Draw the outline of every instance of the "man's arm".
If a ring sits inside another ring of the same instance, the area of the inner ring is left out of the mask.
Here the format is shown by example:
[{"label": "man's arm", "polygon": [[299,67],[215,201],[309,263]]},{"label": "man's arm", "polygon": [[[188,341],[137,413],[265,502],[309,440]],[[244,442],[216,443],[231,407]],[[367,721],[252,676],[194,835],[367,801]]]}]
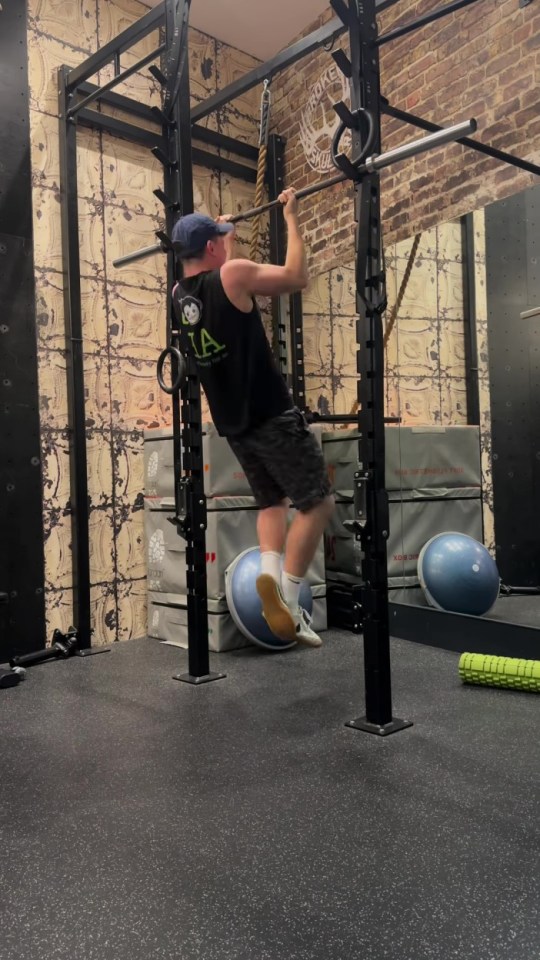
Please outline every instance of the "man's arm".
[{"label": "man's arm", "polygon": [[221,278],[226,294],[233,303],[247,307],[246,301],[254,295],[273,296],[295,292],[305,288],[308,282],[307,266],[304,243],[299,229],[297,213],[297,202],[293,190],[285,190],[278,198],[284,205],[283,211],[288,231],[286,260],[284,266],[272,265],[260,265],[248,260],[234,259],[228,260],[221,269]]},{"label": "man's arm", "polygon": [[[226,260],[227,262],[235,258],[235,230],[234,230],[224,237],[224,245],[226,253]],[[231,215],[221,215],[216,218],[216,222],[227,222],[231,219]]]},{"label": "man's arm", "polygon": [[293,190],[286,190],[278,197],[284,205],[283,212],[288,232],[286,259],[284,267],[299,283],[298,289],[303,289],[308,283],[307,265],[304,242],[299,229],[298,217],[297,200]]}]

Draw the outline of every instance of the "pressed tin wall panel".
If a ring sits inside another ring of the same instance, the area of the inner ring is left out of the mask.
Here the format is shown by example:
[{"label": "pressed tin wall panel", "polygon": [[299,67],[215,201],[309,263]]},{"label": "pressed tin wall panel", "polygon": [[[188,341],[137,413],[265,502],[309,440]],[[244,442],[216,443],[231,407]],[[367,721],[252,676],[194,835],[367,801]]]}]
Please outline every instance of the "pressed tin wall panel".
[{"label": "pressed tin wall panel", "polygon": [[[149,150],[111,136],[84,129],[78,132],[78,179],[90,522],[91,601],[95,643],[101,644],[146,633],[146,568],[143,521],[143,429],[171,425],[171,399],[158,389],[155,362],[166,340],[166,260],[160,255],[117,270],[112,261],[123,254],[155,242],[155,231],[163,226],[162,208],[152,191],[162,185],[162,167]],[[43,505],[47,630],[68,628],[72,613],[70,507],[66,371],[61,240],[59,151],[57,121],[57,69],[62,65],[75,66],[148,11],[134,0],[97,3],[92,0],[31,0],[28,13],[32,184],[41,436],[44,453]],[[191,97],[196,103],[257,64],[253,58],[192,29],[190,39]],[[253,205],[254,186],[204,168],[194,167],[194,207],[209,213],[234,212]],[[257,145],[261,87],[202,123]],[[118,91],[151,105],[159,103],[159,86],[147,71],[119,86]],[[122,56],[122,65],[128,65],[157,46],[157,31]],[[239,250],[247,254],[251,228],[244,226],[239,230]],[[259,244],[261,260],[268,250],[267,223],[263,223]],[[105,67],[93,81],[103,83],[113,74]]]}]

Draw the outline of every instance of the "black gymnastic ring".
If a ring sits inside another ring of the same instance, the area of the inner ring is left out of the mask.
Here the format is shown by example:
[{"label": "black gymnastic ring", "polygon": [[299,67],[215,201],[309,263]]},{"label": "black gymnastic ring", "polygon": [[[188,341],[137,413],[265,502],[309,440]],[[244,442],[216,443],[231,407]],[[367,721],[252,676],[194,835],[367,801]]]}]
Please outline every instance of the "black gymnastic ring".
[{"label": "black gymnastic ring", "polygon": [[[185,382],[187,369],[185,359],[182,353],[176,347],[170,346],[164,349],[160,355],[157,362],[157,377],[160,388],[168,395],[172,395],[181,389]],[[168,357],[175,358],[178,365],[178,372],[176,377],[171,385],[167,384],[163,375],[163,369],[165,361]]]},{"label": "black gymnastic ring", "polygon": [[[365,142],[362,147],[360,156],[352,161],[356,167],[364,161],[372,147],[375,137],[375,125],[373,117],[371,113],[363,108],[359,108],[356,112],[356,116],[367,124],[367,134]],[[331,157],[333,165],[338,169],[342,169],[337,161],[337,157],[339,152],[339,143],[346,129],[348,129],[346,124],[342,121],[337,128],[332,140],[331,151]]]}]

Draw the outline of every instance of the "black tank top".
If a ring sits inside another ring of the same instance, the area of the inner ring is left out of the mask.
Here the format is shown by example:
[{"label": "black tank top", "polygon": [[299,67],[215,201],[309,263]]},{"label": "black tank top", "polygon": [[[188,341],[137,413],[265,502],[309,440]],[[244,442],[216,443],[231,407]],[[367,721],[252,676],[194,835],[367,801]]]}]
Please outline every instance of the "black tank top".
[{"label": "black tank top", "polygon": [[274,358],[262,324],[260,312],[255,302],[250,313],[242,312],[231,303],[223,290],[219,269],[183,279],[173,290],[173,307],[180,335],[181,351],[195,358],[201,383],[206,395],[214,423],[220,435],[227,436],[239,435],[267,420],[277,416],[293,406],[291,396]]}]

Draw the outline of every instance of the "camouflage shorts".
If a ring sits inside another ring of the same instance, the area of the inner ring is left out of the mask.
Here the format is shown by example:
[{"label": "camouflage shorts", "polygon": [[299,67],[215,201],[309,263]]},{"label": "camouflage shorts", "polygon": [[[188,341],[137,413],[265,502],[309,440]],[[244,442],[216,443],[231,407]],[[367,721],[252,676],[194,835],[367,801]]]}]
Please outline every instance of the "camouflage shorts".
[{"label": "camouflage shorts", "polygon": [[264,509],[278,504],[288,497],[299,511],[308,512],[331,493],[331,486],[327,473],[321,448],[315,436],[310,429],[303,413],[295,407],[238,437],[228,437],[228,442],[244,470],[259,508]]}]

